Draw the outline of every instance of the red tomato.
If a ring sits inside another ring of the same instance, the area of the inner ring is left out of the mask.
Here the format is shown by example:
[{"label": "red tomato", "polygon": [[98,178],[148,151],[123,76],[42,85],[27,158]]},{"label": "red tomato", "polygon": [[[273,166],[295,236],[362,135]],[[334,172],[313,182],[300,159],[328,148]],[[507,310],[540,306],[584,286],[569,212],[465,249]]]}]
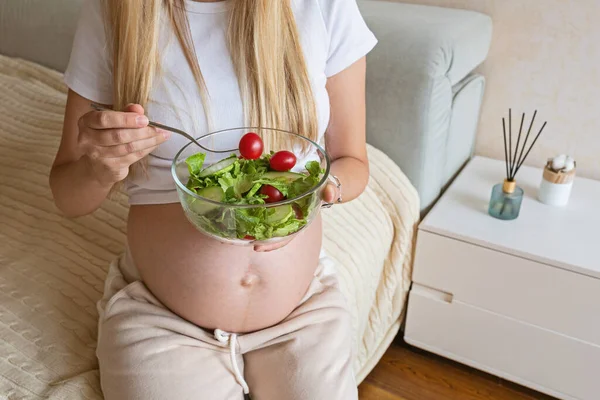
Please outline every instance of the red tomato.
[{"label": "red tomato", "polygon": [[244,240],[255,240],[255,237],[248,235],[247,234],[244,238]]},{"label": "red tomato", "polygon": [[303,218],[303,213],[301,208],[298,204],[294,203],[293,205],[292,203],[292,208],[295,214],[295,218],[300,220],[301,219]]},{"label": "red tomato", "polygon": [[271,157],[270,162],[270,166],[272,170],[279,171],[288,171],[294,167],[296,163],[296,156],[292,152],[288,151],[278,151]]},{"label": "red tomato", "polygon": [[280,201],[284,199],[283,195],[279,190],[274,187],[270,185],[263,185],[260,190],[259,193],[268,197],[265,200],[266,203],[272,203]]},{"label": "red tomato", "polygon": [[261,138],[255,133],[250,132],[244,135],[241,139],[239,145],[239,150],[241,154],[245,159],[254,160],[259,158],[262,154],[264,146]]}]

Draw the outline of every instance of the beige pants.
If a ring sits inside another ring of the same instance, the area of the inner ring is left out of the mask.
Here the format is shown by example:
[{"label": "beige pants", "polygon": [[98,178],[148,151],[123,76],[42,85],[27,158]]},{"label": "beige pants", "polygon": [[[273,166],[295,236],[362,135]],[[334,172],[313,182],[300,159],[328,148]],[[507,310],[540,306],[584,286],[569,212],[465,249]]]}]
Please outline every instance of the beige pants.
[{"label": "beige pants", "polygon": [[[100,318],[97,354],[100,364],[101,385],[106,400],[126,399],[163,400],[205,399],[210,400],[240,400],[244,398],[243,386],[246,381],[253,400],[350,400],[359,398],[352,368],[352,354],[350,316],[334,274],[325,274],[322,261],[307,293],[295,310],[280,324],[257,332],[235,336],[207,331],[176,315],[159,302],[141,281],[136,279],[130,258],[126,255],[112,265],[107,279],[104,298],[98,303]],[[234,368],[239,370],[237,379]]]}]

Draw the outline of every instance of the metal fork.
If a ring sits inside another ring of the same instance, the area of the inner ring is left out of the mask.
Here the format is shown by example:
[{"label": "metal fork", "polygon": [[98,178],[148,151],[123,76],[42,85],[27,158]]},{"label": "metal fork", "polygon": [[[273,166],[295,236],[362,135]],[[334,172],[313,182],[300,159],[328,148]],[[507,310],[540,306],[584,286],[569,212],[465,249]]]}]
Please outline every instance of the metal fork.
[{"label": "metal fork", "polygon": [[[209,152],[216,153],[229,153],[233,150],[216,150],[207,148],[201,144],[194,138],[186,132],[182,130],[172,127],[155,122],[149,121],[149,125],[161,129],[176,133],[186,138],[195,144],[199,147]],[[91,105],[92,108],[97,111],[114,111],[112,110],[92,102]]]}]

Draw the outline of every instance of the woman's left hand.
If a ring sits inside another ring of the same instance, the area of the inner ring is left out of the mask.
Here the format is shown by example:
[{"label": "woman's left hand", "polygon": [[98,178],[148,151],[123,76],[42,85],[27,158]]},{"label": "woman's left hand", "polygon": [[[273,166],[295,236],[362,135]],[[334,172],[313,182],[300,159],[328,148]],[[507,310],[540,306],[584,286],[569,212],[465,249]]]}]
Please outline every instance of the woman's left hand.
[{"label": "woman's left hand", "polygon": [[[287,245],[293,240],[294,236],[290,238],[277,243],[265,245],[254,245],[254,251],[261,252],[270,252],[281,248]],[[337,194],[337,188],[332,183],[328,183],[324,188],[321,193],[321,198],[324,202],[328,203],[332,203],[335,201]]]},{"label": "woman's left hand", "polygon": [[322,189],[321,196],[322,200],[326,203],[334,203],[338,195],[336,186],[331,183],[328,182],[328,183],[323,190]]}]

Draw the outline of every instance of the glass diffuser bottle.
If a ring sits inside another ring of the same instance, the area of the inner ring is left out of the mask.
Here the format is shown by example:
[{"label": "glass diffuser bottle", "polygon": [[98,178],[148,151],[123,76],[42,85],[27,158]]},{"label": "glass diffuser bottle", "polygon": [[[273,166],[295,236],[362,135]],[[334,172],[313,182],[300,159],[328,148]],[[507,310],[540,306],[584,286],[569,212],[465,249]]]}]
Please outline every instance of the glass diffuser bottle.
[{"label": "glass diffuser bottle", "polygon": [[520,148],[521,136],[525,119],[525,114],[523,112],[519,131],[515,147],[513,149],[512,140],[512,110],[509,108],[509,132],[507,141],[506,123],[505,118],[502,118],[504,141],[506,177],[503,183],[499,183],[493,187],[488,209],[488,213],[493,217],[503,220],[515,220],[519,215],[524,193],[523,189],[517,186],[515,179],[517,173],[546,126],[547,122],[545,122],[526,152],[524,152],[537,114],[537,109],[535,112],[524,140]]},{"label": "glass diffuser bottle", "polygon": [[515,181],[510,181],[507,179],[502,183],[498,184],[493,187],[488,211],[490,215],[496,218],[504,220],[512,220],[517,218],[519,214],[524,193],[523,189],[517,186]]}]

